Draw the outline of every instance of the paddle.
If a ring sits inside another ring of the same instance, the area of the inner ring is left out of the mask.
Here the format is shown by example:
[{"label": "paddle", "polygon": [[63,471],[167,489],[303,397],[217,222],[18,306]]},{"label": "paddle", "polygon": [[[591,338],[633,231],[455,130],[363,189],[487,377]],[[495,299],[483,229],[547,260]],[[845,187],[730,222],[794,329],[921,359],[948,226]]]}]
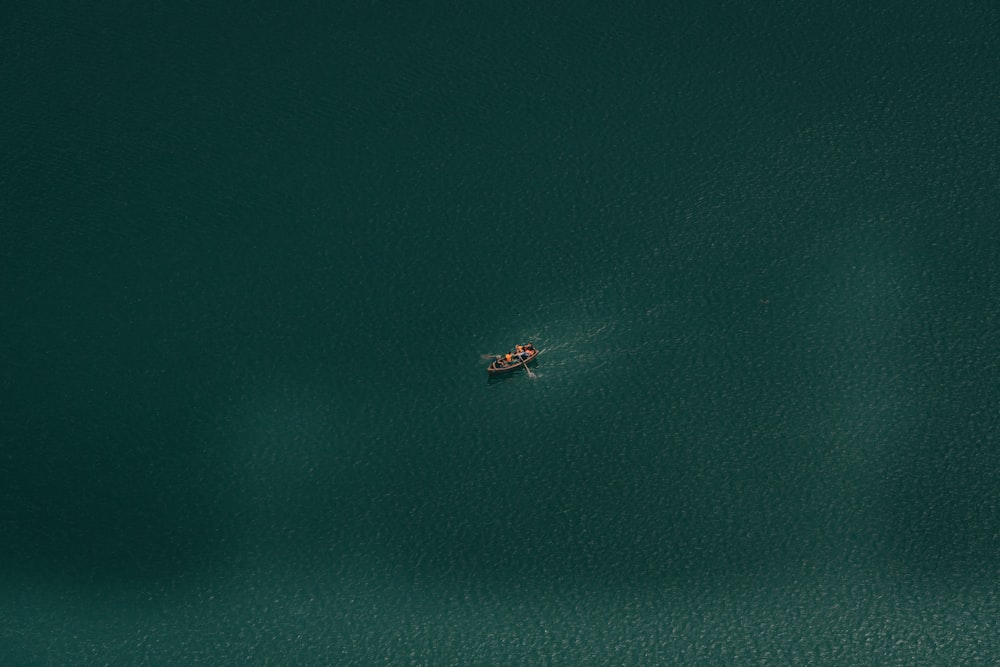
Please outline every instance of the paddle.
[{"label": "paddle", "polygon": [[534,374],[528,366],[528,361],[529,361],[534,358],[532,357],[528,357],[530,358],[523,361],[524,368],[525,368],[529,378],[536,378],[535,374]]}]

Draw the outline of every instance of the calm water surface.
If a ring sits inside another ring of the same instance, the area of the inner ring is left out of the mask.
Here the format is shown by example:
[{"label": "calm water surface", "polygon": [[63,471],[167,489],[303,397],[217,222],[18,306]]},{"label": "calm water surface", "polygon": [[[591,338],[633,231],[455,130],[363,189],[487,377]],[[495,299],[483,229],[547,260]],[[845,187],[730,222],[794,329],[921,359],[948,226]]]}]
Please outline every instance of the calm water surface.
[{"label": "calm water surface", "polygon": [[[0,655],[4,664],[990,664],[1000,659],[998,387],[1000,206],[1000,12],[991,4],[780,3],[764,10],[727,2],[690,9],[580,5],[564,12],[522,3],[500,9],[415,7],[209,9],[201,5],[83,10],[32,6],[10,10],[0,29],[3,211],[0,418]],[[534,376],[488,381],[485,358],[529,339],[541,350]]]}]

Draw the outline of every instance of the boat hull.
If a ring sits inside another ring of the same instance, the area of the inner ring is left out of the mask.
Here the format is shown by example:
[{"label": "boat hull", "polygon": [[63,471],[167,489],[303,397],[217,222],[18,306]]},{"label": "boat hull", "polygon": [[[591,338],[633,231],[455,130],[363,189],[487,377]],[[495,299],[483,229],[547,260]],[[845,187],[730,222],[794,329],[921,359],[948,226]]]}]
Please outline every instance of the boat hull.
[{"label": "boat hull", "polygon": [[492,376],[497,375],[503,375],[511,373],[535,361],[538,354],[538,350],[532,350],[528,359],[521,361],[513,362],[513,361],[501,367],[497,367],[495,361],[487,368],[487,372]]}]

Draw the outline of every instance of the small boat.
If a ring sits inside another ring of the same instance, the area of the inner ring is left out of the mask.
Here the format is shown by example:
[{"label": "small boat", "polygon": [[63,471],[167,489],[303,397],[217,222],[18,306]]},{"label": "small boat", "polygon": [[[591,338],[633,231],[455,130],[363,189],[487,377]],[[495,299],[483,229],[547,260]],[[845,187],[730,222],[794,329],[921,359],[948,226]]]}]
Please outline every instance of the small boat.
[{"label": "small boat", "polygon": [[536,358],[538,354],[538,350],[533,347],[531,343],[516,346],[514,350],[508,354],[497,357],[486,370],[491,375],[500,375],[508,373],[525,366]]}]

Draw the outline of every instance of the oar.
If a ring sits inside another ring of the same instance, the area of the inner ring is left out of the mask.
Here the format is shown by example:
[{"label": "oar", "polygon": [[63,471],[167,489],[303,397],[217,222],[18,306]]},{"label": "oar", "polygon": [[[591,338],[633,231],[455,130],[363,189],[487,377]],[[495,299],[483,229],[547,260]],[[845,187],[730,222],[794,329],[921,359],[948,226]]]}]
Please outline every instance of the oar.
[{"label": "oar", "polygon": [[523,363],[524,367],[526,370],[529,377],[529,378],[533,378],[537,377],[535,375],[528,366],[528,361],[532,360],[533,358],[534,357],[529,357],[529,359],[524,360]]}]

